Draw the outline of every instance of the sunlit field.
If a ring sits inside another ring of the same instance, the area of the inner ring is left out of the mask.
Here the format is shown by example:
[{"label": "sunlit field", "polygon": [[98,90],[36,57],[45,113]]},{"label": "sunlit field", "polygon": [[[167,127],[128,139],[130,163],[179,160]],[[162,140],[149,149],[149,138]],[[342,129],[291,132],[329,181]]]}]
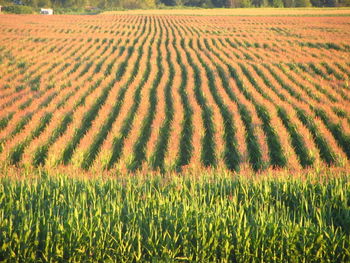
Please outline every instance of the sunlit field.
[{"label": "sunlit field", "polygon": [[224,167],[231,171],[250,170],[258,171],[270,168],[286,168],[294,170],[326,165],[331,166],[346,166],[350,157],[350,88],[348,84],[350,73],[350,19],[346,17],[238,17],[126,15],[72,16],[24,16],[2,15],[0,19],[1,33],[1,75],[0,160],[8,165],[53,168],[60,166],[95,171],[133,172],[142,169],[148,171],[177,171],[192,167],[214,168]]},{"label": "sunlit field", "polygon": [[115,11],[93,16],[56,15],[50,16],[0,14],[0,261],[17,262],[350,262],[350,86],[350,9],[192,9]]},{"label": "sunlit field", "polygon": [[107,11],[103,12],[103,14],[125,14],[152,15],[189,15],[226,16],[350,16],[350,7],[334,8],[314,8],[316,7],[308,8],[219,8],[215,9],[211,8],[207,9],[189,8],[191,7],[184,8],[180,8],[176,7],[174,8],[169,7],[164,9],[133,10]]}]

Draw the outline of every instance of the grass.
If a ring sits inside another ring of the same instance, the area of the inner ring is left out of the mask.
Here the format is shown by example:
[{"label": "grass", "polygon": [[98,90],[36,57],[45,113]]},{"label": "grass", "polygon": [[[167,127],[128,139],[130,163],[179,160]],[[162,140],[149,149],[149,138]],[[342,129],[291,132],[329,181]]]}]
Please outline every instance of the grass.
[{"label": "grass", "polygon": [[11,262],[141,262],[334,262],[348,262],[350,258],[350,191],[349,172],[327,170],[307,172],[300,176],[288,176],[288,171],[278,177],[269,172],[265,175],[256,176],[238,175],[233,176],[225,172],[203,173],[200,178],[189,174],[175,175],[85,179],[71,178],[61,174],[49,175],[44,170],[36,170],[38,176],[24,180],[5,177],[0,179],[0,261]]}]

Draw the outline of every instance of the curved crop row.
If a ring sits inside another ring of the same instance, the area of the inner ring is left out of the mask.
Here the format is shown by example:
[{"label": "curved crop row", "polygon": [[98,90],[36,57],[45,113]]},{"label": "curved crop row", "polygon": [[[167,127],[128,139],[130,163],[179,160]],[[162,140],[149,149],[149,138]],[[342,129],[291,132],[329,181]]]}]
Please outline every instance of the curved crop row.
[{"label": "curved crop row", "polygon": [[182,48],[185,52],[187,59],[191,67],[193,68],[195,81],[195,85],[194,89],[197,103],[201,106],[202,112],[202,116],[204,128],[204,135],[202,139],[202,145],[201,160],[204,166],[215,166],[216,162],[215,149],[215,141],[213,140],[214,136],[214,124],[212,118],[212,111],[207,104],[207,101],[201,89],[202,81],[200,76],[200,72],[198,66],[194,63],[192,58],[185,45],[184,39],[181,39],[180,44]]},{"label": "curved crop row", "polygon": [[[206,72],[206,75],[208,79],[210,92],[219,108],[224,122],[224,136],[225,144],[224,159],[225,163],[230,170],[239,170],[240,156],[236,146],[237,144],[235,136],[235,127],[234,122],[232,118],[232,114],[218,93],[216,85],[214,73],[211,69],[205,62],[199,54],[199,52],[196,52],[197,56],[199,60]],[[200,48],[201,51],[205,51],[204,50]]]},{"label": "curved crop row", "polygon": [[[156,145],[155,150],[151,158],[151,164],[154,169],[158,169],[163,170],[164,168],[164,160],[167,149],[168,150],[170,131],[171,124],[173,120],[174,115],[174,111],[173,100],[171,91],[175,74],[174,66],[173,66],[170,55],[169,50],[166,55],[166,60],[169,67],[169,76],[164,92],[166,108],[165,113],[165,119],[160,129],[159,134],[158,140]],[[165,45],[167,48],[170,44],[168,35],[165,41]]]},{"label": "curved crop row", "polygon": [[[124,146],[124,142],[132,126],[133,121],[135,117],[136,112],[139,106],[141,98],[140,97],[142,89],[147,81],[150,75],[151,65],[150,60],[152,52],[151,48],[151,44],[149,45],[147,58],[146,69],[142,75],[142,79],[135,90],[134,95],[134,103],[129,110],[128,114],[121,127],[119,136],[113,139],[113,145],[112,154],[109,160],[106,168],[109,169],[118,161],[121,155],[123,146]],[[138,52],[138,57],[129,82],[124,87],[127,88],[135,75],[137,74],[142,54],[143,54],[143,45],[140,45]],[[155,37],[154,35],[149,43],[153,43]]]}]

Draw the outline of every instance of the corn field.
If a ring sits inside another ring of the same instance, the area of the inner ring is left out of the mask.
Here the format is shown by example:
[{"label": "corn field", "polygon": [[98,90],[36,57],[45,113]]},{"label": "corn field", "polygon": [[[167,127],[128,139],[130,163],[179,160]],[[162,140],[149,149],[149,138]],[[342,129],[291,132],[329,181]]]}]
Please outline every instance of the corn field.
[{"label": "corn field", "polygon": [[14,180],[7,178],[0,179],[0,260],[7,262],[294,262],[350,262],[350,186],[349,177],[344,175],[336,177],[330,172],[331,178],[318,181],[297,179],[287,175],[279,178],[265,177],[255,180],[223,174],[204,174],[199,178],[176,176],[165,178],[125,177],[121,179],[71,179],[61,176],[45,176],[29,180]]},{"label": "corn field", "polygon": [[120,15],[39,17],[2,15],[0,19],[1,42],[0,119],[0,160],[8,166],[79,169],[92,172],[109,171],[124,173],[139,171],[180,171],[192,167],[212,168],[225,166],[229,171],[262,170],[272,168],[303,169],[318,166],[346,166],[350,157],[350,34],[349,17],[240,17]]},{"label": "corn field", "polygon": [[350,17],[344,10],[323,17],[319,11],[308,15],[294,10],[295,16],[278,16],[273,15],[250,14],[238,16],[222,15],[171,15],[171,11],[161,11],[159,15],[122,13],[88,16],[74,16],[0,15],[0,261],[15,262],[350,262],[350,85]]}]

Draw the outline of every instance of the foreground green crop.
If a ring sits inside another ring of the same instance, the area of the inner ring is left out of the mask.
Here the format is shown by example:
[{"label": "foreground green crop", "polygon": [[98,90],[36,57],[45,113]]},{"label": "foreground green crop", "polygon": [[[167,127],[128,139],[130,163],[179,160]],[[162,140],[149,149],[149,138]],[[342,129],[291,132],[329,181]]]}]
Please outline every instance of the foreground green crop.
[{"label": "foreground green crop", "polygon": [[322,180],[278,178],[249,179],[224,175],[207,175],[200,178],[186,177],[160,178],[161,177],[144,178],[136,177],[128,179],[71,179],[63,177],[45,177],[24,180],[0,179],[0,261],[11,262],[203,262],[350,262],[350,186],[349,177],[344,175]]}]

